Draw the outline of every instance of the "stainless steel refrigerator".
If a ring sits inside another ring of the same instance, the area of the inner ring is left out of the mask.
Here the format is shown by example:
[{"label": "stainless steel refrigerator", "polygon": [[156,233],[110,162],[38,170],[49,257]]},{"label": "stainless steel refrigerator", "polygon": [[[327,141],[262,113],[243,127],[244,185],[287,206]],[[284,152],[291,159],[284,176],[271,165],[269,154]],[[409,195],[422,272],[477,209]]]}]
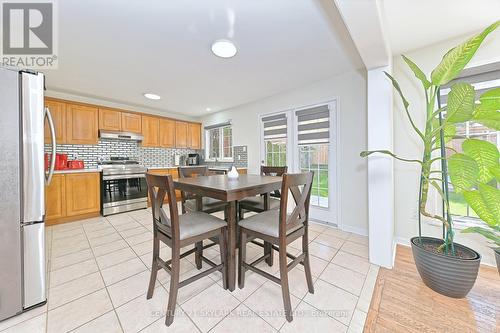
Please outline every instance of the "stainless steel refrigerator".
[{"label": "stainless steel refrigerator", "polygon": [[53,143],[52,151],[55,151],[54,128],[49,111],[44,108],[44,74],[4,67],[0,66],[0,247],[0,320],[13,316],[29,308],[44,304],[46,300],[45,244],[44,221],[45,209],[44,186],[49,182],[53,172],[54,158],[50,164],[49,172],[45,173],[44,158],[44,121],[47,116]]}]

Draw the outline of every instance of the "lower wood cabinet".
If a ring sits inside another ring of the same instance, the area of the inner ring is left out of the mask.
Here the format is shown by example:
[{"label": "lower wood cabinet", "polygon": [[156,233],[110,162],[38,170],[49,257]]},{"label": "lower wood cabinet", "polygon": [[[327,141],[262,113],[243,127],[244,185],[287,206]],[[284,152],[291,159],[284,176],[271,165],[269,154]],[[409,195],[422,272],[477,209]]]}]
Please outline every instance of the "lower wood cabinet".
[{"label": "lower wood cabinet", "polygon": [[53,177],[50,185],[46,187],[45,192],[46,216],[46,221],[53,220],[63,218],[66,216],[66,202],[65,193],[66,195],[65,186],[65,178],[63,174],[57,174],[52,176]]},{"label": "lower wood cabinet", "polygon": [[[172,175],[173,180],[178,178],[178,169],[176,168],[164,168],[162,169],[149,169],[148,172],[149,173],[157,175]],[[181,192],[182,191],[176,190],[175,189],[176,194],[176,198],[178,202],[182,199]],[[151,204],[150,199],[148,193],[148,206],[152,205]],[[164,202],[166,203],[168,202],[168,198],[166,196]]]},{"label": "lower wood cabinet", "polygon": [[46,221],[47,225],[56,224],[99,215],[100,211],[100,173],[70,173],[66,174],[55,174],[50,185],[46,187]]}]

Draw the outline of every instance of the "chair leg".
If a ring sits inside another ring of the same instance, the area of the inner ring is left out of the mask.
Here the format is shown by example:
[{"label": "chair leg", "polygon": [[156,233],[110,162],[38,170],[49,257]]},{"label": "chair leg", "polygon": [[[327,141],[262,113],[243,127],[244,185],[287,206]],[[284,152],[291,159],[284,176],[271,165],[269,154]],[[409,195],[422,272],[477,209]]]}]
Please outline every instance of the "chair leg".
[{"label": "chair leg", "polygon": [[221,258],[221,262],[223,265],[222,274],[223,288],[226,289],[228,288],[227,283],[227,229],[222,227],[221,232],[221,233],[219,237],[219,245]]},{"label": "chair leg", "polygon": [[202,263],[203,247],[203,243],[202,241],[195,243],[195,250],[196,248],[195,257],[195,261],[196,267],[199,271],[202,267]]},{"label": "chair leg", "polygon": [[270,254],[269,255],[269,257],[265,260],[268,265],[269,266],[273,266],[274,260],[274,251],[271,243],[264,241],[264,255]]},{"label": "chair leg", "polygon": [[314,293],[314,289],[311,272],[310,263],[309,252],[308,248],[309,244],[308,239],[308,235],[307,231],[306,231],[302,238],[302,250],[305,256],[303,261],[306,279],[309,293],[313,294]]},{"label": "chair leg", "polygon": [[279,258],[280,274],[282,294],[285,312],[287,321],[290,322],[293,320],[291,305],[291,301],[290,296],[288,278],[288,271],[287,264],[286,247],[284,246],[280,246],[279,253]]},{"label": "chair leg", "polygon": [[241,231],[240,234],[239,248],[238,261],[238,285],[240,289],[244,288],[245,277],[245,273],[246,269],[247,268],[243,267],[243,263],[246,262],[246,250],[247,236],[245,232]]},{"label": "chair leg", "polygon": [[170,326],[174,319],[176,304],[177,297],[179,285],[180,265],[180,249],[177,244],[172,247],[171,273],[169,295],[169,299],[167,309],[166,318],[165,322],[166,326]]},{"label": "chair leg", "polygon": [[154,235],[153,244],[153,249],[152,264],[151,269],[150,280],[147,295],[147,299],[150,299],[153,295],[156,280],[157,276],[158,268],[157,260],[159,257],[159,239],[158,239],[156,234]]},{"label": "chair leg", "polygon": [[244,218],[244,211],[242,207],[241,206],[240,204],[238,211],[239,221],[243,220]]}]

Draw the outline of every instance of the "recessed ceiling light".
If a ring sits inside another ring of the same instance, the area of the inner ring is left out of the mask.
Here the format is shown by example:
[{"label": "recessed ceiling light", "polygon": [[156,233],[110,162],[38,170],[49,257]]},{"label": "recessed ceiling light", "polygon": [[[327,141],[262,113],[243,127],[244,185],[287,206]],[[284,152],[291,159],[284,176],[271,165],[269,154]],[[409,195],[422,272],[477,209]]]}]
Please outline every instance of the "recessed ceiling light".
[{"label": "recessed ceiling light", "polygon": [[227,40],[216,40],[212,45],[211,49],[213,53],[217,56],[224,58],[230,58],[236,55],[237,51],[236,47],[231,41]]},{"label": "recessed ceiling light", "polygon": [[142,95],[147,98],[153,100],[160,100],[161,98],[160,96],[152,93],[145,93]]},{"label": "recessed ceiling light", "polygon": [[206,111],[209,112],[211,111],[211,108],[206,108]]}]

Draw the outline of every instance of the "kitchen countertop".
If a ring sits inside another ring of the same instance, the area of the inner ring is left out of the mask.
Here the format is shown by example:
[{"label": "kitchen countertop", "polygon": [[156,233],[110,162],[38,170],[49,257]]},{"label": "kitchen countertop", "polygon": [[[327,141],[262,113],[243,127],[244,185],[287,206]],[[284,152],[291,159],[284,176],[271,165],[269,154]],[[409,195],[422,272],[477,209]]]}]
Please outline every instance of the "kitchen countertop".
[{"label": "kitchen countertop", "polygon": [[99,173],[103,170],[96,168],[85,168],[83,169],[72,169],[60,170],[56,170],[55,169],[54,174],[61,174],[80,173]]},{"label": "kitchen countertop", "polygon": [[[162,166],[152,166],[154,167],[149,167],[147,168],[148,170],[153,169],[176,169],[179,167],[177,166],[166,166],[168,167]],[[231,167],[217,166],[208,166],[209,170],[229,170],[230,168]],[[247,169],[247,167],[237,167],[237,169]],[[205,165],[203,165],[198,165],[198,167],[201,167]],[[196,167],[195,165],[194,167]]]}]

